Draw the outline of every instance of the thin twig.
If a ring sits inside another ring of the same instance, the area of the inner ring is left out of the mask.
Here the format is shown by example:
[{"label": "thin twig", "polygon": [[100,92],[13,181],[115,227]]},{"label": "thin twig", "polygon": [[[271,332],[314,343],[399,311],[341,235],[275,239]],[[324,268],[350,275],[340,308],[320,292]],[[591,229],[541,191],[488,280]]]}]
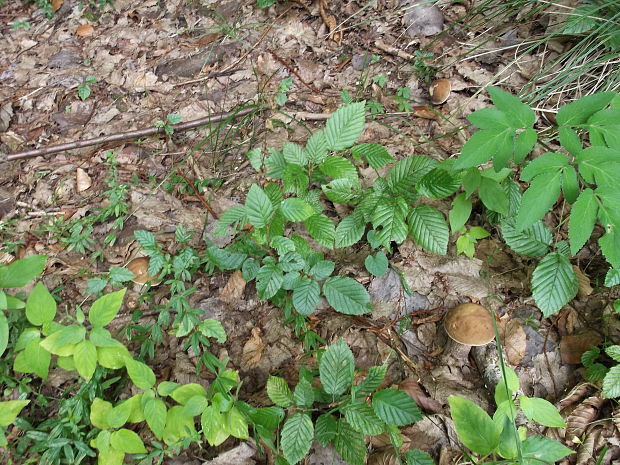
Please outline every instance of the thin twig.
[{"label": "thin twig", "polygon": [[[164,128],[156,127],[142,129],[84,140],[50,146],[42,148],[5,155],[0,154],[0,166],[5,163],[16,160],[25,159],[91,146],[104,143],[134,140],[165,132]],[[258,106],[253,106],[236,112],[228,112],[198,119],[174,125],[170,125],[176,132],[185,131],[216,122],[220,122],[230,118],[238,118],[257,110]]]},{"label": "thin twig", "polygon": [[210,205],[200,194],[195,187],[193,182],[186,177],[178,168],[176,172],[180,177],[184,179],[186,183],[190,186],[195,196],[199,201],[211,214],[216,220],[219,219],[219,216]]},{"label": "thin twig", "polygon": [[307,83],[299,74],[296,70],[295,70],[273,51],[271,51],[272,56],[298,78],[301,83],[307,87],[314,93],[319,93],[318,89]]}]

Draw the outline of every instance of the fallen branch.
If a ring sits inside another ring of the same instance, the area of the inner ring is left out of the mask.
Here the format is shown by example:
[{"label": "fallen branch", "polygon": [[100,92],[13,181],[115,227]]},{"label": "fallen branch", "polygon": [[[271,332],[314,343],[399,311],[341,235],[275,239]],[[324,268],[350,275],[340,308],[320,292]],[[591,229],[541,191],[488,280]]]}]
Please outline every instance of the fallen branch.
[{"label": "fallen branch", "polygon": [[[56,145],[5,155],[0,154],[0,165],[15,160],[25,159],[77,149],[105,143],[130,141],[158,134],[165,134],[164,128],[156,127],[142,129],[95,138]],[[239,118],[257,110],[257,105],[234,112],[228,112],[173,125],[171,125],[175,132],[185,131],[212,123],[220,122],[230,119]]]}]

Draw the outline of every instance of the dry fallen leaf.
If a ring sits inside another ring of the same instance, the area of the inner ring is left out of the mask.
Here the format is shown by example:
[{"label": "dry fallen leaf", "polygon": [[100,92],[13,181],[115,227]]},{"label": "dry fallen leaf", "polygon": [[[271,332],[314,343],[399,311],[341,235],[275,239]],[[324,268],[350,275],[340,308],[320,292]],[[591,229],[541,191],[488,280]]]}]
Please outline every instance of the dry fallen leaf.
[{"label": "dry fallen leaf", "polygon": [[413,115],[417,117],[426,119],[435,120],[439,120],[439,115],[437,111],[432,109],[425,105],[419,106],[414,106],[413,111]]},{"label": "dry fallen leaf", "polygon": [[260,328],[256,327],[252,329],[252,334],[249,340],[244,345],[242,353],[242,364],[245,369],[254,367],[260,362],[265,346],[260,336],[261,332]]},{"label": "dry fallen leaf", "polygon": [[231,276],[228,281],[226,285],[221,289],[220,293],[220,297],[232,301],[241,299],[246,286],[246,282],[243,277],[241,270],[236,270]]},{"label": "dry fallen leaf", "polygon": [[560,353],[563,363],[568,364],[581,364],[581,355],[592,347],[601,343],[602,339],[600,335],[594,331],[590,330],[580,334],[568,335],[563,336],[560,343]]},{"label": "dry fallen leaf", "polygon": [[92,25],[88,24],[81,24],[76,30],[75,34],[81,37],[86,37],[90,36],[94,34],[94,28]]},{"label": "dry fallen leaf", "polygon": [[573,265],[573,269],[577,277],[578,281],[578,299],[582,299],[592,294],[593,290],[590,284],[590,279],[581,271],[579,267]]},{"label": "dry fallen leaf", "polygon": [[442,403],[428,396],[423,392],[415,378],[410,377],[399,384],[398,388],[411,396],[415,401],[424,411],[434,413],[443,413]]},{"label": "dry fallen leaf", "polygon": [[58,11],[63,5],[64,1],[65,0],[52,0],[51,2],[53,9],[54,12]]},{"label": "dry fallen leaf", "polygon": [[76,173],[76,187],[78,192],[82,192],[89,189],[92,185],[92,181],[90,177],[83,168],[77,168]]},{"label": "dry fallen leaf", "polygon": [[525,332],[518,320],[502,320],[499,325],[500,338],[504,346],[505,353],[508,360],[511,365],[519,365],[525,356],[526,353],[527,337]]}]

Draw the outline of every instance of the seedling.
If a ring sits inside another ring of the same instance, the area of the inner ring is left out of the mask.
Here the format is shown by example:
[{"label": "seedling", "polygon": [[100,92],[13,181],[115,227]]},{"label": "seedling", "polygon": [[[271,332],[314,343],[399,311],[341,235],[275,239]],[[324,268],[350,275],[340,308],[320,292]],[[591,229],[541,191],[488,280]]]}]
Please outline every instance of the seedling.
[{"label": "seedling", "polygon": [[96,81],[96,77],[94,76],[87,76],[84,83],[78,86],[77,90],[79,98],[82,100],[85,100],[89,98],[91,94],[91,89],[90,84],[94,84]]}]

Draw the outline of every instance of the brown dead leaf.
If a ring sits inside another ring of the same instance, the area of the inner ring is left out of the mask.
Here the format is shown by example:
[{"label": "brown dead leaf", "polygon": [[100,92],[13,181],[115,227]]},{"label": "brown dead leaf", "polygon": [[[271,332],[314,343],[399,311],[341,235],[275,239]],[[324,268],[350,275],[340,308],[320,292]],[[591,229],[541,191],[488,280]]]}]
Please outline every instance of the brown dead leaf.
[{"label": "brown dead leaf", "polygon": [[63,5],[64,1],[65,0],[52,0],[51,2],[53,9],[54,12],[58,11]]},{"label": "brown dead leaf", "polygon": [[592,294],[593,290],[590,284],[590,279],[581,271],[579,267],[573,265],[573,269],[577,277],[578,281],[578,293],[577,295],[578,299],[582,299]]},{"label": "brown dead leaf", "polygon": [[220,292],[220,297],[229,300],[239,300],[242,296],[245,289],[246,283],[243,277],[241,270],[236,270],[229,279],[227,283],[224,287]]},{"label": "brown dead leaf", "polygon": [[439,118],[438,112],[434,110],[425,105],[419,106],[414,106],[413,111],[413,115],[417,117],[432,120],[438,120]]},{"label": "brown dead leaf", "polygon": [[605,401],[606,400],[596,396],[588,398],[571,413],[566,419],[567,426],[566,433],[566,439],[570,441],[575,437],[580,437],[586,430],[591,423],[599,417],[599,410]]},{"label": "brown dead leaf", "polygon": [[563,363],[568,364],[580,364],[582,355],[593,346],[595,346],[601,343],[602,339],[600,335],[594,331],[590,330],[579,334],[569,335],[563,336],[560,343],[560,353]]},{"label": "brown dead leaf", "polygon": [[94,28],[92,25],[88,24],[82,24],[76,29],[75,34],[81,37],[88,37],[93,35],[94,33]]},{"label": "brown dead leaf", "polygon": [[409,394],[424,411],[434,413],[442,413],[443,411],[442,404],[438,401],[428,396],[423,392],[415,378],[411,377],[400,383],[398,388]]},{"label": "brown dead leaf", "polygon": [[527,336],[520,323],[516,320],[502,320],[499,325],[500,338],[503,344],[507,358],[511,365],[519,365],[526,353]]},{"label": "brown dead leaf", "polygon": [[92,185],[92,181],[90,177],[83,168],[77,168],[76,173],[76,188],[78,192],[82,192],[89,189]]},{"label": "brown dead leaf", "polygon": [[261,332],[260,328],[256,327],[252,329],[252,333],[250,338],[244,345],[242,353],[242,364],[245,369],[254,367],[260,362],[265,346],[260,336]]}]

